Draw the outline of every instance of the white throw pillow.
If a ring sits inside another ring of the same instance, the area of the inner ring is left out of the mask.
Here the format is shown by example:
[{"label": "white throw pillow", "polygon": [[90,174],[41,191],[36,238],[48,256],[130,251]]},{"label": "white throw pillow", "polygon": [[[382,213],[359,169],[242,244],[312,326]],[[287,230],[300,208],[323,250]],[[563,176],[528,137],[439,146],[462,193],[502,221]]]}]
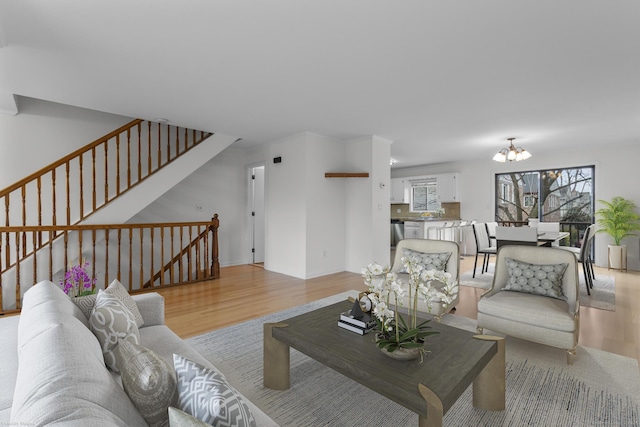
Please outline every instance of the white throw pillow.
[{"label": "white throw pillow", "polygon": [[126,340],[136,344],[140,343],[139,331],[133,315],[127,307],[116,297],[100,289],[89,321],[91,330],[98,339],[101,346],[105,362],[108,367],[115,372],[119,372],[117,366],[114,351],[120,339]]},{"label": "white throw pillow", "polygon": [[243,398],[229,385],[221,374],[210,369],[204,367],[179,355],[173,354],[174,364],[178,386],[178,408],[200,420],[209,424],[222,427],[227,426],[243,427],[256,426],[255,420]]}]

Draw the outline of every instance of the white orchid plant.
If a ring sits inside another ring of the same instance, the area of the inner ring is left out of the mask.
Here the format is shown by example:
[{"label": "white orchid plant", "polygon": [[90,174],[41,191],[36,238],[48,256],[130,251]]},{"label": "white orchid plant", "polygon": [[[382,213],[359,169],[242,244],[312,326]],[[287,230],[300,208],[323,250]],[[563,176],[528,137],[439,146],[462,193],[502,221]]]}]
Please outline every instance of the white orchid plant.
[{"label": "white orchid plant", "polygon": [[[372,312],[376,320],[378,332],[376,340],[378,347],[393,352],[400,348],[423,348],[426,337],[439,332],[430,330],[429,319],[418,324],[418,301],[423,300],[431,313],[433,303],[437,301],[445,308],[452,302],[458,292],[458,287],[457,283],[448,272],[433,270],[426,270],[417,258],[408,256],[400,258],[408,274],[408,286],[404,287],[402,281],[395,272],[390,272],[390,267],[383,267],[375,262],[362,269],[362,275],[369,290],[368,298],[372,301],[373,308]],[[396,309],[403,305],[404,299],[408,294],[408,304],[406,317]],[[436,280],[444,285],[438,289],[434,286]]]}]

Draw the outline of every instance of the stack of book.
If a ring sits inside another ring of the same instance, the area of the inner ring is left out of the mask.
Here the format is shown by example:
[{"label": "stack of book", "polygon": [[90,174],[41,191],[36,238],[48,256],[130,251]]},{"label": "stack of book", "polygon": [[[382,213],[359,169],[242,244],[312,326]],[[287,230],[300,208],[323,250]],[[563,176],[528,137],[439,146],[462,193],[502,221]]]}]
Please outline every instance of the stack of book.
[{"label": "stack of book", "polygon": [[341,313],[338,322],[338,326],[347,330],[363,335],[374,329],[376,325],[375,321],[369,313],[364,313],[353,316],[352,310],[348,310],[348,311]]}]

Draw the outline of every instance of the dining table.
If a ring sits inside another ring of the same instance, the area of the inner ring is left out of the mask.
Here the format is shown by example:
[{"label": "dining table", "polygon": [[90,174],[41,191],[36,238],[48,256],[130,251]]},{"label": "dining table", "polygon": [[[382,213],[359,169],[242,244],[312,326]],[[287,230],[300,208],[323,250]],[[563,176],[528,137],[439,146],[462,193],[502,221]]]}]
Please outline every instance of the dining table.
[{"label": "dining table", "polygon": [[569,232],[559,231],[561,232],[543,232],[538,234],[538,246],[552,246],[554,242],[560,242],[564,239],[570,236]]}]

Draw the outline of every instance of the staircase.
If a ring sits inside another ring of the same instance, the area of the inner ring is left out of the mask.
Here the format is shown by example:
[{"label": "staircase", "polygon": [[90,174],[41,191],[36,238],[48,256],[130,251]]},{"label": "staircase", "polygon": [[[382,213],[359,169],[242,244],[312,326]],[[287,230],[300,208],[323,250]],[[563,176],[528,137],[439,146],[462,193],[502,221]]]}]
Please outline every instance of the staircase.
[{"label": "staircase", "polygon": [[131,292],[162,286],[190,282],[216,276],[218,270],[217,239],[217,214],[211,221],[183,223],[141,224],[123,224],[159,196],[235,141],[235,138],[137,119],[0,191],[0,225],[0,267],[0,314],[19,309],[22,295],[31,285],[45,279],[52,280],[81,258],[88,260],[94,276],[105,285],[115,278],[127,283]]}]

